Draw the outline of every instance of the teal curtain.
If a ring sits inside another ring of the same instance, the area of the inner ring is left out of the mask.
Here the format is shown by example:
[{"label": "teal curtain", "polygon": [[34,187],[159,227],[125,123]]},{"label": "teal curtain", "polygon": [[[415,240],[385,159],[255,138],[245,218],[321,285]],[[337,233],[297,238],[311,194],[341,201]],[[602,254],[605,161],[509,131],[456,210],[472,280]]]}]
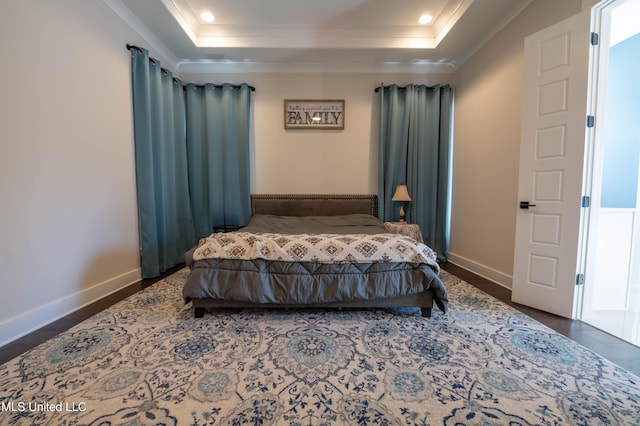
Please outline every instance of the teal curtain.
[{"label": "teal curtain", "polygon": [[203,85],[188,84],[185,91],[186,107],[186,128],[189,171],[189,186],[196,236],[200,238],[210,234],[214,225],[246,225],[250,217],[250,140],[251,88],[247,84],[235,85],[228,84],[218,85],[209,84]]},{"label": "teal curtain", "polygon": [[439,260],[446,260],[448,256],[449,234],[449,194],[452,138],[452,113],[453,93],[449,85],[432,87],[414,84],[405,87],[394,85],[377,88],[380,96],[379,107],[379,142],[378,175],[379,209],[381,219],[388,221],[398,220],[399,204],[391,201],[397,185],[405,182],[412,200],[406,211],[406,220],[419,225],[426,243],[437,253]]},{"label": "teal curtain", "polygon": [[189,199],[186,146],[184,128],[184,108],[182,83],[161,67],[159,62],[149,58],[148,51],[141,48],[131,48],[135,154],[137,190],[140,233],[142,278],[157,276],[168,269],[184,261],[184,253],[195,244],[194,230]]}]

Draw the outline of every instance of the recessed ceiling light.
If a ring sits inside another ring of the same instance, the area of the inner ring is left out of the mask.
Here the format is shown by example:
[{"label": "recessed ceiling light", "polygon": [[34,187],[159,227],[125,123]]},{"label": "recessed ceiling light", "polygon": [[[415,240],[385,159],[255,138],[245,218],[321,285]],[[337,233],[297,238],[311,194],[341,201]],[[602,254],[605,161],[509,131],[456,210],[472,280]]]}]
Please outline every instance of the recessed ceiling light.
[{"label": "recessed ceiling light", "polygon": [[203,21],[210,23],[214,21],[215,19],[215,18],[212,13],[206,11],[202,13],[201,14],[200,16]]},{"label": "recessed ceiling light", "polygon": [[428,23],[432,21],[432,16],[428,14],[424,14],[419,17],[418,22],[423,25]]}]

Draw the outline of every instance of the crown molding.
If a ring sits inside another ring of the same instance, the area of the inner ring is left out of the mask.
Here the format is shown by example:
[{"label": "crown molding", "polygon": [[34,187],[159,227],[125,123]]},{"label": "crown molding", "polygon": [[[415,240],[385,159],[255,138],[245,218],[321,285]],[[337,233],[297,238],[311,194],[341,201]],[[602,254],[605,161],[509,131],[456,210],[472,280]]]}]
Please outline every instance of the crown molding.
[{"label": "crown molding", "polygon": [[[103,2],[111,8],[116,14],[148,43],[150,49],[154,51],[170,64],[173,69],[177,70],[180,60],[174,55],[172,51],[165,46],[154,34],[151,30],[142,23],[121,0],[103,0]],[[168,64],[162,64],[166,66]]]},{"label": "crown molding", "polygon": [[205,73],[209,74],[248,73],[368,73],[391,74],[451,74],[457,69],[456,65],[449,62],[438,62],[416,61],[409,63],[386,63],[382,64],[360,63],[277,63],[222,61],[184,61],[179,62],[176,68],[180,73]]}]

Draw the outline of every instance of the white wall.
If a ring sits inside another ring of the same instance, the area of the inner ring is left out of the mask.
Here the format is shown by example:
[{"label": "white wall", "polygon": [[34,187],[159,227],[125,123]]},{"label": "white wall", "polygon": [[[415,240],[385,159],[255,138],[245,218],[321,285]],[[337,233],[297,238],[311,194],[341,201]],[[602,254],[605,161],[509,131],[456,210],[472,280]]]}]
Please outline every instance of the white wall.
[{"label": "white wall", "polygon": [[534,0],[530,5],[456,71],[454,78],[456,102],[455,107],[453,188],[450,261],[511,288],[517,206],[517,195],[522,102],[523,50],[525,37],[575,14],[581,11],[582,0]]},{"label": "white wall", "polygon": [[[387,84],[396,83],[402,85],[413,83],[423,83],[428,85],[449,83],[451,75],[332,73],[275,73],[217,74],[180,74],[184,82],[226,82],[239,83],[245,81],[257,88],[253,95],[255,134],[253,182],[251,190],[255,193],[330,193],[377,194],[377,116],[378,94],[373,91],[383,81]],[[284,99],[345,99],[345,130],[284,130]]]},{"label": "white wall", "polygon": [[3,90],[0,99],[0,273],[0,345],[73,311],[85,304],[140,279],[133,157],[130,75],[130,60],[124,44],[142,40],[100,1],[68,0],[44,1],[23,0],[0,2],[0,78]]}]

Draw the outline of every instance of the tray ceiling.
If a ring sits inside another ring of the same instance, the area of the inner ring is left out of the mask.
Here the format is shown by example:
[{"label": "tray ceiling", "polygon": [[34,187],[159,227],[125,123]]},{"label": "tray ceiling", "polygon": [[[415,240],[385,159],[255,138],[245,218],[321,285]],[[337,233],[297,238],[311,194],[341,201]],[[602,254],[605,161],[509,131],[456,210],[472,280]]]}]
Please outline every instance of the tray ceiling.
[{"label": "tray ceiling", "polygon": [[[110,6],[156,50],[180,72],[346,71],[409,72],[452,72],[532,1],[530,0],[365,0],[232,0],[103,0]],[[215,20],[209,24],[199,16],[206,10],[215,16]],[[433,16],[429,24],[419,24],[418,20],[423,13]]]}]

